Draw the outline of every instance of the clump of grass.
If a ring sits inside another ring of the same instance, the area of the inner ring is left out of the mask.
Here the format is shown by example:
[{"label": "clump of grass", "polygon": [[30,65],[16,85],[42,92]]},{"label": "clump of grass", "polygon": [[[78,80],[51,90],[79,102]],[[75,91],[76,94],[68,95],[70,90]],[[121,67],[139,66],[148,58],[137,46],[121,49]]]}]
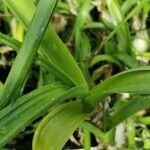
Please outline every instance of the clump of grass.
[{"label": "clump of grass", "polygon": [[[7,0],[1,2],[1,9],[4,15],[12,13],[8,20],[11,30],[9,34],[0,33],[0,43],[4,45],[7,52],[7,45],[16,51],[17,55],[12,65],[11,69],[5,82],[0,84],[0,147],[2,148],[15,136],[26,127],[31,124],[35,130],[32,145],[33,150],[61,150],[70,137],[77,128],[81,128],[83,135],[83,139],[80,143],[85,150],[90,150],[92,146],[91,133],[97,138],[97,148],[100,149],[111,146],[118,148],[136,149],[139,148],[150,149],[148,128],[149,118],[143,115],[148,115],[146,111],[150,106],[150,68],[147,59],[149,56],[149,35],[146,23],[149,16],[149,0],[139,0],[125,1],[117,0],[95,1],[87,0],[86,2],[82,0],[71,1],[43,0],[36,1],[16,0],[11,1]],[[36,88],[25,94],[24,92],[29,79],[34,73],[37,80]],[[135,44],[137,38],[144,42],[146,46],[140,50]],[[15,26],[10,23],[12,18],[17,20]],[[35,74],[32,68],[34,64],[38,69]],[[143,146],[138,146],[137,139],[143,143]],[[143,114],[138,115],[139,110],[144,110]],[[37,118],[40,120],[35,123],[31,123]],[[53,28],[53,26],[57,28],[58,34]],[[53,17],[53,23],[48,21]],[[5,64],[3,59],[0,60]],[[53,15],[57,13],[57,17]],[[138,127],[140,122],[142,125]],[[120,134],[120,139],[117,138]]]}]

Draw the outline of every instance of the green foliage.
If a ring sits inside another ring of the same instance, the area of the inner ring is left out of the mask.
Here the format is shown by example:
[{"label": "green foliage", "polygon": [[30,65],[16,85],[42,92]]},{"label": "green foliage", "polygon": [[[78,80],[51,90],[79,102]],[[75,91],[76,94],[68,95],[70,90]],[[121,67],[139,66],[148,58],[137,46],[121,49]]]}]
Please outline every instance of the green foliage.
[{"label": "green foliage", "polygon": [[83,101],[88,109],[87,110],[91,107],[95,108],[98,103],[103,101],[106,97],[114,93],[130,93],[139,94],[137,93],[144,94],[149,94],[150,91],[149,86],[150,77],[149,75],[150,67],[147,66],[139,68],[135,69],[134,69],[120,73],[111,77],[95,87],[90,91],[87,97]]},{"label": "green foliage", "polygon": [[[33,142],[33,148],[34,150],[45,149],[49,149],[49,145],[51,150],[61,149],[72,133],[84,119],[87,115],[87,113],[83,113],[82,111],[82,107],[81,102],[70,102],[72,103],[65,104],[56,108],[55,108],[45,117],[36,130]],[[50,142],[52,143],[50,144],[46,144]]]},{"label": "green foliage", "polygon": [[[33,19],[30,27],[27,33],[24,41],[21,47],[13,65],[10,72],[6,82],[1,93],[0,100],[0,109],[4,108],[7,105],[12,101],[14,101],[18,95],[19,92],[24,83],[28,72],[37,50],[40,44],[41,39],[45,31],[49,21],[50,16],[51,17],[55,7],[57,1],[51,2],[53,1],[46,1],[48,2],[43,1],[45,2],[40,2],[37,8],[37,10]],[[43,7],[45,7],[45,12],[43,12]],[[42,15],[44,17],[39,17]],[[46,5],[47,7],[44,6]],[[36,25],[36,29],[35,27]]]},{"label": "green foliage", "polygon": [[[32,123],[36,118],[42,117],[35,128],[35,132],[33,140],[33,150],[61,150],[65,144],[75,130],[80,126],[83,131],[84,136],[83,145],[86,150],[89,150],[92,145],[91,140],[91,132],[96,137],[100,138],[105,144],[112,145],[118,144],[115,138],[117,125],[121,123],[127,119],[127,132],[128,148],[135,147],[135,137],[138,132],[135,127],[136,122],[140,122],[146,125],[150,123],[149,118],[142,117],[136,118],[135,113],[141,110],[150,108],[150,67],[147,62],[144,67],[141,60],[139,61],[137,56],[141,56],[149,58],[148,52],[135,52],[132,44],[136,36],[132,35],[130,30],[134,32],[134,27],[129,25],[128,20],[138,21],[133,17],[137,12],[140,13],[144,11],[147,16],[149,7],[145,8],[150,1],[148,0],[132,0],[129,6],[130,1],[107,0],[96,6],[101,16],[104,12],[109,16],[100,18],[98,22],[93,19],[91,13],[95,7],[91,0],[83,1],[84,0],[71,1],[67,3],[63,1],[53,0],[41,0],[37,1],[33,0],[29,1],[23,0],[4,0],[2,10],[7,13],[6,6],[23,26],[26,31],[24,39],[22,43],[7,34],[0,33],[0,43],[12,48],[17,52],[17,56],[14,61],[8,76],[4,84],[0,83],[0,147],[2,148],[14,137],[27,126]],[[63,30],[63,37],[67,31],[67,39],[69,36],[69,42],[73,42],[73,52],[71,54],[67,47],[62,41],[55,31],[52,26],[53,21],[49,22],[51,18],[55,19],[54,11],[59,14],[64,13],[71,16],[72,11],[78,15],[74,17],[74,23],[68,31]],[[33,63],[39,67],[38,78],[38,84],[36,89],[26,94],[22,92],[25,88],[27,81],[27,77],[31,75]],[[101,117],[99,126],[92,124],[92,115],[96,113],[96,109],[100,108]],[[144,148],[150,149],[148,138],[149,134],[145,128],[142,133]],[[123,98],[119,95],[123,93],[130,93],[129,98]],[[107,106],[108,100],[112,95],[112,106]],[[144,16],[142,21],[145,27],[146,22]],[[96,35],[92,35],[94,30]],[[115,101],[120,99],[120,103]],[[129,131],[132,127],[132,132]]]},{"label": "green foliage", "polygon": [[[58,36],[52,28],[50,25],[46,32],[41,43],[40,52],[38,52],[43,54],[41,54],[44,58],[46,57],[49,62],[48,66],[49,65],[52,69],[49,71],[51,71],[62,80],[65,82],[66,82],[72,86],[75,84],[76,85],[85,85],[86,87],[86,84],[82,74],[74,60],[71,56],[71,54],[70,54],[65,46]],[[6,4],[12,12],[21,22],[25,28],[26,29],[28,29],[30,22],[34,14],[36,7],[35,7],[33,2],[31,1],[27,1],[23,0],[23,1],[16,0],[12,2],[7,0],[5,2]],[[26,13],[27,13],[27,15],[23,15]],[[28,7],[28,11],[27,9]]]}]

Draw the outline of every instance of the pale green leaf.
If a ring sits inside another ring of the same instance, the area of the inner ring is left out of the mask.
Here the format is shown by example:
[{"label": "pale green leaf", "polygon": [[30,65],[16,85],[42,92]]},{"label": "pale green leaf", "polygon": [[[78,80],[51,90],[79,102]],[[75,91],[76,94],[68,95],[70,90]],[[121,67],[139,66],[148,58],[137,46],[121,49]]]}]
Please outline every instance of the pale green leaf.
[{"label": "pale green leaf", "polygon": [[33,143],[33,150],[61,150],[71,135],[74,131],[81,123],[83,121],[87,114],[82,112],[82,105],[80,101],[75,101],[77,102],[72,102],[61,105],[53,109],[42,121],[38,127],[35,133]]}]

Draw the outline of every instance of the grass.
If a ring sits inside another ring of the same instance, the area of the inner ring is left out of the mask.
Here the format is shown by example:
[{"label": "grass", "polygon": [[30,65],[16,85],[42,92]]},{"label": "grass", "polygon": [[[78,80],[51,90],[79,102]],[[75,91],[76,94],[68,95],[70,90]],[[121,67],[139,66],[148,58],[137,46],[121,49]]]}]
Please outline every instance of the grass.
[{"label": "grass", "polygon": [[[2,13],[2,19],[8,26],[8,30],[5,25],[0,34],[0,49],[1,57],[0,61],[3,68],[11,67],[8,76],[2,73],[2,76],[7,76],[6,80],[0,82],[0,148],[8,148],[10,145],[10,141],[27,127],[32,126],[31,134],[34,134],[32,145],[32,150],[58,150],[69,147],[65,143],[69,140],[71,135],[76,138],[79,136],[80,140],[76,139],[73,143],[79,143],[73,146],[82,148],[89,150],[95,146],[98,149],[103,149],[110,146],[119,149],[150,149],[149,132],[149,126],[150,90],[149,42],[149,20],[150,0],[134,0],[130,1],[114,0],[106,0],[101,2],[89,0],[85,1],[81,0],[72,1],[50,0],[33,0],[29,1],[23,0],[4,0],[0,2],[0,9]],[[13,63],[8,61],[5,56],[10,50],[18,53]],[[73,134],[75,131],[82,132],[76,136]],[[23,137],[27,134],[27,130],[24,130]],[[93,144],[95,139],[96,145]],[[28,88],[32,85],[32,89]]]}]

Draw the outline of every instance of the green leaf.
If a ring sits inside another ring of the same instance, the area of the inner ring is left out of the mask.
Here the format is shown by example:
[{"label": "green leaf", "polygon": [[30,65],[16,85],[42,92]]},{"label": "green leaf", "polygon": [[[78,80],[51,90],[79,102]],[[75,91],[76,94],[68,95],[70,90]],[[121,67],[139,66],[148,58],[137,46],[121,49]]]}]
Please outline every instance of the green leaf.
[{"label": "green leaf", "polygon": [[0,82],[0,93],[3,88],[3,84],[4,83]]},{"label": "green leaf", "polygon": [[81,7],[78,13],[78,15],[76,19],[76,22],[75,22],[73,34],[76,34],[74,33],[78,30],[80,30],[84,27],[85,21],[86,23],[88,16],[89,18],[89,13],[92,7],[90,6],[92,6],[90,0],[87,0],[83,3],[82,4],[80,7]]},{"label": "green leaf", "polygon": [[[13,100],[15,100],[16,96],[18,96],[18,92],[19,92],[26,79],[29,69],[33,61],[35,55],[39,46],[40,42],[48,24],[56,5],[57,1],[57,0],[52,1],[50,0],[41,0],[38,5],[37,8],[37,10],[33,19],[30,26],[29,30],[28,30],[23,43],[15,60],[12,67],[4,86],[0,96],[0,109],[4,108],[7,105]],[[44,11],[43,9],[44,7]]]},{"label": "green leaf", "polygon": [[144,7],[149,5],[150,0],[139,0],[139,1],[135,6],[127,15],[126,20],[127,20],[133,16],[140,11],[142,11],[140,10],[144,8]]},{"label": "green leaf", "polygon": [[144,94],[150,94],[150,67],[148,66],[144,66],[146,67],[142,67],[134,69],[128,70],[113,76],[107,79],[92,89],[89,93],[89,94],[83,101],[86,111],[90,111],[90,110],[95,108],[98,104],[104,100],[104,98],[114,93],[121,93],[125,92],[125,93]]},{"label": "green leaf", "polygon": [[23,130],[25,126],[29,124],[40,115],[41,115],[47,111],[53,106],[61,103],[65,100],[71,98],[75,96],[80,97],[84,96],[86,94],[85,92],[86,90],[82,87],[76,87],[71,89],[67,86],[61,83],[53,83],[55,84],[48,85],[41,87],[38,89],[25,95],[18,99],[15,103],[11,104],[0,111],[0,147],[4,146],[6,143],[18,133]]},{"label": "green leaf", "polygon": [[[54,77],[61,79],[59,80],[63,81],[70,85],[68,82],[66,82],[69,78],[69,81],[73,81],[71,82],[74,83],[73,79],[69,76],[68,75],[63,73],[63,71],[51,62],[51,61],[47,59],[46,60],[44,56],[40,56],[36,58],[38,59],[36,60],[39,65],[40,65],[48,71],[54,75],[56,76]],[[57,72],[56,70],[57,68]]]},{"label": "green leaf", "polygon": [[138,119],[140,123],[141,122],[142,124],[149,125],[150,125],[150,116],[143,116],[145,117],[141,117]]},{"label": "green leaf", "polygon": [[140,1],[142,0],[127,0],[125,1],[124,2],[122,5],[121,9],[123,14],[129,13],[127,12],[136,4]]},{"label": "green leaf", "polygon": [[109,143],[113,144],[114,143],[114,139],[113,141],[114,138],[113,136],[114,134],[114,129],[111,130],[107,132],[103,132],[99,127],[97,127],[94,125],[85,121],[82,123],[82,127],[85,127],[92,133],[97,137],[99,138],[106,143],[107,143],[111,144]]},{"label": "green leaf", "polygon": [[129,33],[129,30],[126,22],[122,23],[121,23],[124,19],[124,17],[121,11],[121,9],[117,0],[106,0],[107,5],[109,12],[111,15],[113,22],[114,26],[118,26],[116,25],[120,24],[118,29],[116,33],[117,33],[117,35],[119,46],[120,51],[128,54],[130,55],[134,54],[132,52],[131,41]]},{"label": "green leaf", "polygon": [[114,29],[106,38],[103,42],[102,41],[101,47],[103,47],[103,45],[107,43],[114,35],[119,29],[121,27],[119,26],[125,23],[132,17],[147,5],[149,4],[150,0],[143,0],[141,1],[135,5],[135,6],[127,15],[123,20],[119,23],[118,24]]},{"label": "green leaf", "polygon": [[106,28],[104,24],[103,23],[95,22],[88,22],[88,24],[84,25],[82,29],[84,30],[87,29],[92,29],[96,28],[97,29],[101,29],[106,30]]},{"label": "green leaf", "polygon": [[134,99],[130,99],[127,104],[126,104],[120,109],[115,113],[114,114],[112,117],[110,117],[109,123],[105,124],[107,130],[110,130],[108,129],[112,128],[121,122],[126,119],[133,114],[143,109],[147,109],[150,108],[150,96],[148,96],[144,95],[146,96],[135,97]]},{"label": "green leaf", "polygon": [[103,54],[101,55],[97,55],[93,57],[90,63],[90,67],[91,67],[98,63],[102,61],[105,61],[116,64],[116,65],[120,66],[120,62],[113,58],[112,56]]},{"label": "green leaf", "polygon": [[11,104],[0,111],[0,140],[0,147],[1,147],[5,144],[14,136],[20,131],[34,119],[38,117],[38,115],[39,115],[46,110],[47,110],[52,106],[58,102],[58,97],[65,93],[64,92],[68,90],[68,87],[60,83],[54,83],[56,84],[47,85],[40,88],[18,99],[15,103]]},{"label": "green leaf", "polygon": [[87,115],[87,113],[83,113],[82,110],[82,105],[80,101],[76,101],[74,102],[66,103],[66,104],[59,106],[53,109],[42,121],[38,127],[35,133],[33,141],[33,150],[49,150],[47,149],[56,150],[61,150],[71,135],[74,131],[81,123]]},{"label": "green leaf", "polygon": [[135,125],[135,118],[136,117],[132,116],[131,117],[127,119],[127,136],[128,144],[129,146],[127,147],[134,147],[135,143],[136,132]]},{"label": "green leaf", "polygon": [[79,62],[86,61],[83,63],[85,63],[89,62],[86,59],[91,50],[90,40],[89,39],[87,35],[82,31],[77,30],[75,36],[75,42],[76,40],[75,44],[76,56],[77,61]]},{"label": "green leaf", "polygon": [[85,127],[82,126],[83,133],[84,145],[84,149],[86,150],[90,150],[91,148],[91,134],[89,129],[84,126]]},{"label": "green leaf", "polygon": [[19,51],[20,46],[21,48],[21,43],[18,41],[8,36],[3,34],[4,33],[0,33],[0,43],[3,44],[4,44],[12,48],[16,51]]},{"label": "green leaf", "polygon": [[[60,39],[54,30],[53,30],[51,25],[49,25],[49,27],[46,32],[41,43],[40,51],[39,52],[43,54],[44,54],[46,60],[47,58],[50,62],[50,66],[54,65],[53,66],[54,71],[55,70],[53,73],[57,74],[61,79],[61,75],[59,75],[60,69],[63,74],[63,76],[67,76],[65,78],[65,82],[71,86],[78,85],[83,85],[87,86],[86,82],[82,73],[77,64],[66,47]],[[18,0],[5,0],[4,2],[13,13],[19,20],[24,26],[25,29],[28,29],[29,25],[34,13],[36,8],[33,2],[34,1]],[[71,77],[71,81],[70,79]]]},{"label": "green leaf", "polygon": [[91,9],[91,5],[90,0],[86,0],[81,6],[80,10],[77,17],[76,16],[75,26],[74,24],[73,34],[75,37],[75,56],[77,61],[79,62],[83,60],[87,55],[90,51],[91,49],[89,39],[87,35],[82,31],[82,29],[89,18],[89,13]]},{"label": "green leaf", "polygon": [[114,56],[115,58],[121,61],[127,66],[130,68],[133,68],[138,67],[138,62],[134,60],[132,56],[124,53],[116,53]]}]

